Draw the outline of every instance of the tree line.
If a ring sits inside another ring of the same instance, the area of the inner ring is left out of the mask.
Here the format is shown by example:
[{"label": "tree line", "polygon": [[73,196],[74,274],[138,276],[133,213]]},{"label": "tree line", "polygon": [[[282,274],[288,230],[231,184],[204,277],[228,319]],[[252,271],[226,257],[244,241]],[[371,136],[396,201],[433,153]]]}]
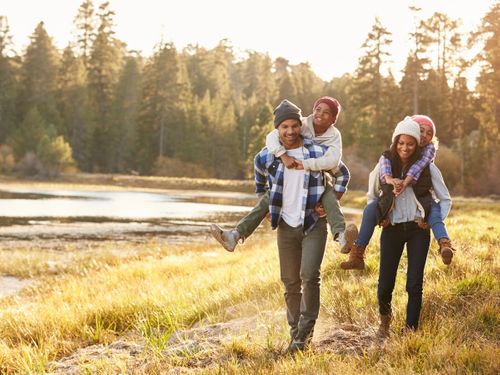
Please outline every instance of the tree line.
[{"label": "tree line", "polygon": [[[0,15],[0,172],[55,175],[70,165],[87,172],[150,174],[238,179],[250,177],[252,156],[264,145],[265,134],[272,129],[272,108],[284,97],[299,105],[308,114],[315,99],[323,95],[335,96],[344,107],[337,126],[342,132],[346,161],[355,175],[364,175],[388,144],[394,125],[406,115],[420,113],[430,115],[436,123],[440,146],[436,162],[441,165],[448,183],[455,192],[474,194],[498,193],[500,106],[500,3],[496,0],[475,30],[465,34],[459,32],[461,22],[439,12],[426,19],[420,18],[420,9],[412,7],[415,29],[409,36],[409,50],[402,77],[398,82],[389,68],[392,33],[376,19],[362,46],[362,55],[355,70],[326,82],[315,74],[308,63],[292,64],[284,57],[272,59],[266,54],[248,50],[244,57],[237,57],[229,40],[222,40],[212,50],[192,44],[179,51],[173,43],[160,41],[150,57],[131,50],[114,33],[114,14],[108,1],[96,6],[92,0],[84,0],[75,14],[74,24],[76,38],[63,51],[57,50],[42,21],[37,25],[24,52],[20,56],[14,52],[7,17]],[[479,67],[476,88],[469,89],[465,74],[472,65]],[[462,58],[464,50],[475,48],[479,51],[471,60]]]}]

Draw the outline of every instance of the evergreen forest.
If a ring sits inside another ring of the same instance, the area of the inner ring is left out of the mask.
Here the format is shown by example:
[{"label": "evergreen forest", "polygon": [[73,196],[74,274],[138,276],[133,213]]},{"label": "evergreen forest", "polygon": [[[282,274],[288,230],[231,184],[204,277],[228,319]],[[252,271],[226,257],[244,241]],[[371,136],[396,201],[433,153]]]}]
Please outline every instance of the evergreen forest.
[{"label": "evergreen forest", "polygon": [[[409,35],[406,65],[398,80],[390,69],[392,34],[376,17],[361,48],[358,64],[351,72],[327,81],[320,79],[306,62],[292,65],[285,56],[273,59],[267,54],[252,50],[237,56],[230,40],[221,40],[212,50],[193,44],[180,50],[171,42],[159,41],[150,57],[130,49],[115,36],[112,3],[83,0],[74,17],[75,39],[62,50],[58,49],[42,20],[35,28],[23,53],[14,52],[7,15],[0,15],[0,173],[8,174],[56,176],[67,168],[92,173],[113,173],[231,179],[252,178],[252,157],[263,147],[266,133],[273,129],[272,109],[284,97],[299,105],[307,116],[316,97],[327,95],[337,98],[343,106],[337,125],[343,136],[344,160],[353,174],[352,187],[364,189],[369,171],[388,144],[395,124],[407,115],[419,113],[431,116],[436,124],[440,145],[436,161],[453,193],[468,195],[499,194],[500,144],[500,2],[495,1],[475,29],[460,33],[460,21],[437,12],[427,19],[422,19],[418,8],[411,8],[415,18],[414,32]],[[475,85],[466,78],[471,67],[478,67]],[[470,59],[463,58],[465,50],[478,51]],[[334,55],[324,57],[334,62]]]}]

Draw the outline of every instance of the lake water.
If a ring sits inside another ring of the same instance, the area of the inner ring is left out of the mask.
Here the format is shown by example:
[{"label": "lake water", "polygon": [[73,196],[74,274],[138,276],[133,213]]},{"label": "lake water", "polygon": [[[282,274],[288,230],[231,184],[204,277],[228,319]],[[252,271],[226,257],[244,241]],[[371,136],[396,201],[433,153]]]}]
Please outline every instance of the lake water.
[{"label": "lake water", "polygon": [[84,191],[62,190],[20,189],[1,189],[0,194],[0,217],[21,218],[37,217],[58,218],[104,218],[133,220],[140,219],[157,219],[161,218],[180,219],[187,219],[202,218],[215,213],[234,213],[247,211],[248,207],[243,204],[253,198],[253,194],[226,192],[186,191],[171,190],[164,193],[157,193],[134,191]]},{"label": "lake water", "polygon": [[57,240],[103,240],[107,239],[118,240],[145,240],[160,237],[184,240],[188,237],[206,236],[209,223],[216,222],[225,225],[233,225],[250,210],[256,199],[254,195],[245,193],[178,190],[165,190],[161,192],[127,191],[100,191],[4,188],[0,192],[0,243],[7,248],[11,241]]},{"label": "lake water", "polygon": [[[163,190],[159,192],[128,190],[107,191],[39,189],[29,188],[11,188],[7,186],[0,189],[0,248],[7,248],[19,245],[19,241],[23,241],[23,246],[54,246],[54,241],[99,240],[147,241],[152,239],[180,242],[211,239],[207,229],[211,223],[217,223],[223,226],[232,227],[252,208],[256,200],[255,194],[232,192],[177,190]],[[355,210],[344,207],[344,214],[359,214],[359,210]]]}]

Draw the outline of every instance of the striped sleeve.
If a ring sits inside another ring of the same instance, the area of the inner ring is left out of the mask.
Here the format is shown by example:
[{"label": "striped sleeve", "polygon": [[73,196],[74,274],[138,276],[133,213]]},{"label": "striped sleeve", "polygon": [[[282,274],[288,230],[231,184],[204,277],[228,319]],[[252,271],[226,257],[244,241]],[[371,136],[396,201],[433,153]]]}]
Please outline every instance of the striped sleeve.
[{"label": "striped sleeve", "polygon": [[412,177],[414,182],[416,182],[420,176],[424,168],[429,165],[435,156],[436,150],[433,144],[431,143],[424,147],[421,158],[414,163],[410,168],[407,175]]},{"label": "striped sleeve", "polygon": [[382,183],[386,183],[385,179],[386,175],[392,177],[392,167],[390,162],[387,158],[382,155],[379,160],[379,163],[378,163],[380,167],[379,171],[380,177],[379,175],[380,180]]}]

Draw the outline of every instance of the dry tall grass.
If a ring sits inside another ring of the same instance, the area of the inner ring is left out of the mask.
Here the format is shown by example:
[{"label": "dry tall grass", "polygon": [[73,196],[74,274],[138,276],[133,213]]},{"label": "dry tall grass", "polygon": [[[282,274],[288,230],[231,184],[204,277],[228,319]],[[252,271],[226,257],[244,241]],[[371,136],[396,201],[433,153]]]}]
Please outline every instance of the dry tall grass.
[{"label": "dry tall grass", "polygon": [[[144,245],[105,243],[94,249],[83,250],[76,247],[63,253],[40,250],[14,249],[2,252],[1,273],[34,278],[36,283],[16,296],[0,300],[0,372],[5,373],[41,373],[53,371],[55,361],[70,355],[80,348],[95,344],[109,345],[122,337],[134,337],[143,349],[132,361],[108,357],[95,358],[93,362],[81,363],[78,371],[84,373],[164,373],[176,368],[178,372],[264,374],[333,374],[481,373],[492,374],[499,373],[500,281],[500,202],[460,200],[455,206],[448,227],[458,251],[451,267],[444,266],[438,258],[434,241],[425,272],[424,299],[420,330],[414,334],[401,335],[399,330],[403,325],[406,301],[404,286],[405,262],[401,265],[394,297],[395,319],[391,338],[381,347],[357,355],[310,351],[296,358],[279,355],[288,340],[285,319],[268,324],[264,333],[251,332],[229,338],[209,353],[201,347],[170,354],[168,341],[173,333],[181,329],[228,321],[236,317],[265,316],[265,311],[280,312],[284,309],[282,285],[279,280],[275,233],[264,233],[249,239],[233,253],[227,253],[208,237],[206,242],[180,247],[160,247],[154,242]],[[378,230],[368,250],[367,270],[346,273],[337,266],[345,257],[329,243],[323,269],[321,315],[333,325],[352,323],[367,328],[377,326],[376,292],[378,262]]]}]

